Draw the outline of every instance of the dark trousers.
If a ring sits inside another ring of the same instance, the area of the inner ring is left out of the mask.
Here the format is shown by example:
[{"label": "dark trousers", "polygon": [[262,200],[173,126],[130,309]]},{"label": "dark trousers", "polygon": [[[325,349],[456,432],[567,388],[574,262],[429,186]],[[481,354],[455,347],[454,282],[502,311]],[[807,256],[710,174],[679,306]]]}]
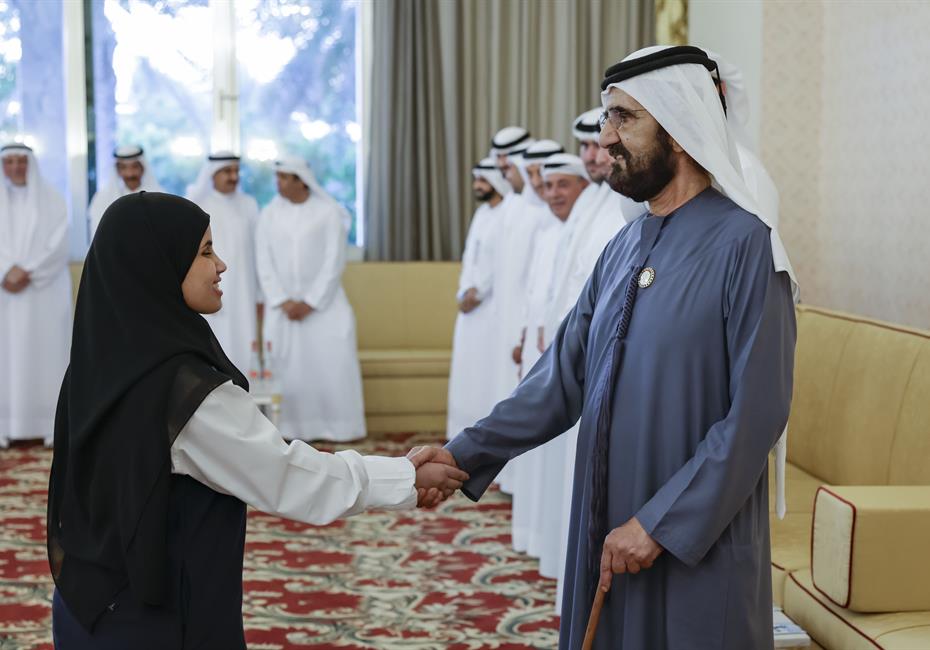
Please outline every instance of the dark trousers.
[{"label": "dark trousers", "polygon": [[207,617],[185,625],[179,612],[136,603],[127,590],[118,595],[112,606],[103,613],[96,623],[92,633],[87,632],[69,611],[66,604],[56,589],[53,596],[52,619],[54,650],[193,650],[245,650],[240,616],[236,626],[229,621],[221,622]]},{"label": "dark trousers", "polygon": [[183,643],[182,624],[178,613],[135,603],[127,591],[122,592],[107,611],[101,615],[94,627],[93,633],[88,633],[72,615],[57,589],[53,595],[52,622],[54,646],[56,650],[181,650]]}]

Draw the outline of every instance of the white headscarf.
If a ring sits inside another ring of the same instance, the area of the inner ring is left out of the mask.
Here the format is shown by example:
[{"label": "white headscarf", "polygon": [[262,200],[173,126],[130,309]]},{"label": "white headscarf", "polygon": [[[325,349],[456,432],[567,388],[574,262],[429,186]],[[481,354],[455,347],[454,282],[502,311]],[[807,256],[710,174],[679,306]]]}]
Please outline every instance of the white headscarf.
[{"label": "white headscarf", "polygon": [[145,157],[143,147],[136,145],[117,147],[113,154],[113,162],[114,168],[118,162],[139,162],[143,169],[139,188],[135,190],[129,190],[118,173],[102,191],[113,193],[113,191],[121,192],[118,196],[114,196],[113,200],[129,193],[142,191],[153,192],[160,192],[164,191],[155,177]]},{"label": "white headscarf", "polygon": [[[606,109],[610,88],[618,88],[638,101],[699,165],[709,172],[716,187],[743,209],[755,215],[769,227],[775,271],[785,271],[791,280],[793,294],[798,297],[798,284],[787,253],[777,230],[777,215],[767,214],[745,182],[735,140],[730,131],[717,90],[707,69],[700,65],[691,63],[674,65],[650,71],[608,86],[601,94],[602,104]],[[665,49],[669,46],[655,46],[642,49],[626,57],[624,61],[633,60]]]},{"label": "white headscarf", "polygon": [[554,140],[543,139],[532,143],[515,162],[526,186],[530,188],[530,191],[525,191],[521,194],[532,206],[547,207],[546,202],[533,190],[527,169],[531,165],[544,163],[549,156],[564,152],[564,147]]},{"label": "white headscarf", "polygon": [[492,139],[491,148],[491,155],[494,156],[504,154],[509,154],[512,152],[525,149],[529,142],[530,136],[528,130],[523,127],[517,126],[508,126],[499,130]]},{"label": "white headscarf", "polygon": [[528,138],[519,145],[514,147],[506,154],[508,161],[515,165],[519,166],[524,156],[528,151],[529,148],[538,142],[532,138]]},{"label": "white headscarf", "polygon": [[327,192],[323,188],[318,182],[312,170],[304,160],[295,156],[288,156],[275,161],[274,166],[275,172],[297,175],[310,190],[311,196],[330,204],[339,210],[342,221],[347,230],[351,227],[351,218],[347,210]]},{"label": "white headscarf", "polygon": [[583,113],[576,118],[573,123],[573,134],[576,139],[582,142],[598,142],[600,133],[600,117],[603,111],[599,106]]},{"label": "white headscarf", "polygon": [[721,57],[718,53],[705,49],[706,54],[717,64],[719,77],[725,84],[726,117],[731,131],[739,142],[749,146],[750,142],[747,133],[750,111],[749,100],[744,78],[741,70]]},{"label": "white headscarf", "polygon": [[706,50],[708,56],[717,63],[720,78],[725,84],[726,115],[728,124],[736,140],[736,145],[741,164],[744,180],[763,212],[772,219],[776,226],[779,224],[779,194],[774,182],[759,158],[747,131],[749,123],[749,101],[742,72],[738,68],[710,50]]},{"label": "white headscarf", "polygon": [[[748,212],[752,213],[770,228],[770,236],[775,271],[785,271],[789,276],[795,301],[799,296],[798,284],[786,251],[778,233],[777,198],[773,214],[771,203],[748,186],[743,174],[743,164],[734,130],[725,116],[718,92],[707,69],[696,63],[667,66],[607,86],[601,95],[602,103],[606,108],[610,89],[615,87],[625,92],[638,101],[695,161],[711,174],[715,187]],[[776,445],[776,498],[779,518],[785,514],[784,481],[787,442],[784,433]],[[632,60],[666,49],[668,46],[655,46],[642,49],[626,57],[624,61]],[[743,105],[738,93],[734,103],[737,116],[748,109],[748,101]],[[732,75],[733,68],[721,71],[721,79],[729,71],[738,89],[743,77]]]},{"label": "white headscarf", "polygon": [[491,157],[483,158],[472,170],[473,178],[481,178],[487,181],[502,198],[512,190],[511,186],[504,178],[497,165],[497,160]]},{"label": "white headscarf", "polygon": [[194,183],[186,187],[186,198],[198,204],[214,190],[213,178],[217,172],[223,169],[239,162],[239,158],[232,153],[227,151],[223,151],[210,155],[204,165],[202,166]]},{"label": "white headscarf", "polygon": [[[64,201],[58,192],[42,177],[32,149],[19,143],[5,145],[0,153],[0,159],[12,156],[27,156],[26,186],[20,190],[5,177],[0,185],[0,260],[11,263],[26,264],[41,256],[57,230],[67,226],[67,211]],[[11,205],[13,201],[12,194],[17,191],[23,191],[25,195],[24,211],[14,214]],[[3,268],[0,273],[4,273],[9,269]],[[13,219],[19,221],[15,225]]]},{"label": "white headscarf", "polygon": [[542,175],[544,179],[555,174],[564,174],[577,176],[587,181],[590,181],[584,163],[580,157],[573,154],[559,153],[551,156],[545,159],[542,170]]}]

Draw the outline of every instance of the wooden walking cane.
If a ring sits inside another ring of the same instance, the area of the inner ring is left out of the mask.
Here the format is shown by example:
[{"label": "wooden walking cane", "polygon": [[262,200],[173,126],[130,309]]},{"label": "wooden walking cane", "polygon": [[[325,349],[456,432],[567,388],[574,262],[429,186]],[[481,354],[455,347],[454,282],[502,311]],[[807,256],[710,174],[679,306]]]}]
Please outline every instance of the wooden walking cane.
[{"label": "wooden walking cane", "polygon": [[598,588],[593,602],[582,647],[582,650],[591,650],[595,637],[601,611],[606,593],[602,589]]}]

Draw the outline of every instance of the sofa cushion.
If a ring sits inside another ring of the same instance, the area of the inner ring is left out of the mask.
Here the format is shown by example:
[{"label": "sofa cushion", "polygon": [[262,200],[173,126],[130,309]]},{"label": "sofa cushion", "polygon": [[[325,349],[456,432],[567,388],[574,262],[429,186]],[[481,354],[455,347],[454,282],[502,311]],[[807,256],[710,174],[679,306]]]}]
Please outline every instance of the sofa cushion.
[{"label": "sofa cushion", "polygon": [[930,382],[927,356],[930,336],[927,332],[883,323],[864,318],[803,306],[798,308],[798,337],[792,410],[789,422],[789,460],[828,483],[843,485],[878,485],[896,482],[915,483],[925,482],[930,474],[930,445],[927,434],[930,421],[930,401],[921,398]]},{"label": "sofa cushion", "polygon": [[451,350],[398,349],[386,350],[363,350],[358,352],[363,377],[392,377],[415,376],[448,377],[449,373],[451,357]]},{"label": "sofa cushion", "polygon": [[784,585],[788,575],[793,571],[810,567],[810,557],[811,515],[807,513],[793,513],[789,512],[783,520],[779,520],[774,514],[770,516],[771,544],[772,578],[773,599],[776,605],[782,606]]},{"label": "sofa cushion", "polygon": [[813,522],[811,569],[813,583],[819,591],[837,605],[859,612],[930,611],[930,564],[927,560],[927,549],[930,538],[930,486],[847,486],[843,487],[823,487],[818,491]]},{"label": "sofa cushion", "polygon": [[831,442],[832,453],[818,464],[816,473],[833,485],[874,485],[887,484],[892,445],[906,387],[923,341],[912,334],[860,322],[855,327],[844,350],[827,416],[827,426],[819,433]]},{"label": "sofa cushion", "polygon": [[786,582],[783,611],[823,647],[846,650],[874,649],[895,650],[925,650],[930,647],[930,611],[880,614],[859,613],[838,607],[814,588],[809,570],[805,569],[791,573]]},{"label": "sofa cushion", "polygon": [[448,377],[395,377],[363,377],[363,386],[366,415],[407,414],[445,414],[448,385]]},{"label": "sofa cushion", "polygon": [[457,312],[456,293],[461,264],[448,262],[365,262],[347,264],[342,280],[346,293],[356,315],[358,345],[359,349],[451,349],[454,324]]},{"label": "sofa cushion", "polygon": [[925,338],[919,355],[910,373],[898,420],[897,429],[892,448],[888,483],[894,485],[930,485],[930,398],[930,338]]},{"label": "sofa cushion", "polygon": [[827,426],[826,412],[831,398],[838,367],[848,338],[855,323],[800,306],[797,310],[797,322],[798,332],[795,357],[794,383],[791,410],[788,425],[788,460],[806,471],[816,475],[822,460],[834,453],[833,442],[821,434]]}]

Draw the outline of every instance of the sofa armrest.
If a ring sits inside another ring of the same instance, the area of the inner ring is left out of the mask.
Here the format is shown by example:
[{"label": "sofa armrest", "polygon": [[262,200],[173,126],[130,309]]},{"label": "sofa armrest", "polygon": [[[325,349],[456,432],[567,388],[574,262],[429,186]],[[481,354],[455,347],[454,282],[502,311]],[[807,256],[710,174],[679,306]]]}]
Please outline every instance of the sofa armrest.
[{"label": "sofa armrest", "polygon": [[821,486],[815,497],[811,546],[811,570],[814,587],[837,605],[859,612],[892,612],[930,610],[930,562],[927,557],[930,546],[930,486]]}]

